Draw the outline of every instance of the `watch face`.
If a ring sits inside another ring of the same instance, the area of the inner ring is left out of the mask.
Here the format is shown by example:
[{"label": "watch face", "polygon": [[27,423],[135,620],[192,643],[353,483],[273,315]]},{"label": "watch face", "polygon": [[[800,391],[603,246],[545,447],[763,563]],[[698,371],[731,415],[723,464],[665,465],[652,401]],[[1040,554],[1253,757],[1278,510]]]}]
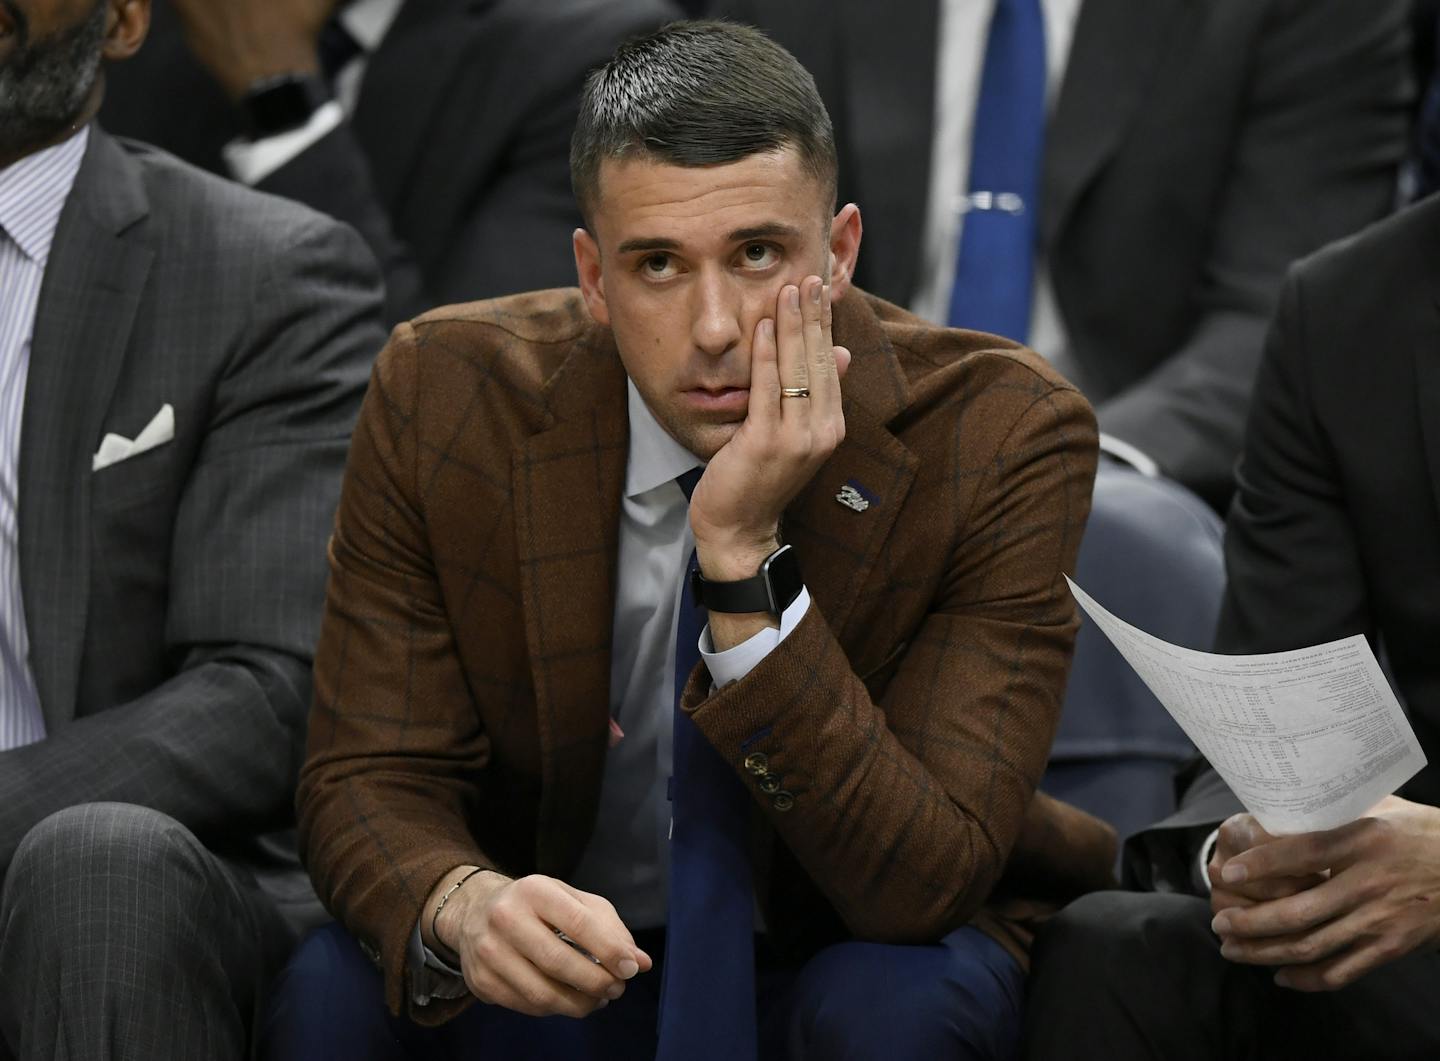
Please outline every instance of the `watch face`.
[{"label": "watch face", "polygon": [[803,584],[797,556],[793,548],[786,545],[771,555],[762,566],[761,574],[765,577],[771,598],[771,610],[778,618],[798,596]]}]

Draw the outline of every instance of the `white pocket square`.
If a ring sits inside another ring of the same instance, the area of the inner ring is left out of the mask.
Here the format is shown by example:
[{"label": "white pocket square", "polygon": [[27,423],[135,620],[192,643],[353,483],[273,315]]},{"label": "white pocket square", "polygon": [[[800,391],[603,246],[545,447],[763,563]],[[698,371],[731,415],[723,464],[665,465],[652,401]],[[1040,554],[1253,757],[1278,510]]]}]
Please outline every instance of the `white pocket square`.
[{"label": "white pocket square", "polygon": [[99,448],[92,458],[92,473],[102,469],[157,447],[174,439],[174,412],[172,404],[166,403],[133,441],[113,433],[106,433]]}]

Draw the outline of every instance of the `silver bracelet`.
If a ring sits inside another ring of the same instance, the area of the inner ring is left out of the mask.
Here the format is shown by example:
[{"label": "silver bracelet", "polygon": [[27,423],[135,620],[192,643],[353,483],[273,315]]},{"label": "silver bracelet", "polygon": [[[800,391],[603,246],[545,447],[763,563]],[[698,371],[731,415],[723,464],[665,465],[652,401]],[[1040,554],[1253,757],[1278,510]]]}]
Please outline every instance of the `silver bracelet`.
[{"label": "silver bracelet", "polygon": [[472,870],[449,887],[439,900],[432,916],[432,923],[431,927],[432,935],[436,942],[444,945],[438,934],[437,924],[439,916],[449,898],[470,879],[479,874],[486,871],[486,867],[480,867]]}]

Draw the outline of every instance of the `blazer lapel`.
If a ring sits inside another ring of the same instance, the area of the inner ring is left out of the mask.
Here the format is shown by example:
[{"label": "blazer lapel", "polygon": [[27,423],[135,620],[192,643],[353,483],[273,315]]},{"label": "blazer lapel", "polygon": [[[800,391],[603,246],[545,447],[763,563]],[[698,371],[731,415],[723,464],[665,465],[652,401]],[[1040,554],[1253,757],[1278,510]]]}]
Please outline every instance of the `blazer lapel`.
[{"label": "blazer lapel", "polygon": [[1172,24],[1188,0],[1086,0],[1080,13],[1055,113],[1050,123],[1042,183],[1041,237],[1044,248],[1052,246],[1081,193],[1122,141],[1161,64],[1168,42],[1175,38]]},{"label": "blazer lapel", "polygon": [[599,794],[608,734],[610,662],[620,510],[628,448],[625,375],[608,332],[591,332],[576,348],[552,386],[549,400],[554,425],[530,438],[513,459],[516,519],[523,601],[541,748],[542,784],[537,862],[541,872],[560,873],[571,868],[592,828],[596,805],[582,794]]},{"label": "blazer lapel", "polygon": [[33,336],[20,446],[18,521],[20,572],[34,677],[47,727],[52,732],[73,718],[89,589],[91,463],[153,256],[141,223],[149,208],[134,164],[114,142],[92,125],[87,151],[58,227],[41,290]]},{"label": "blazer lapel", "polygon": [[454,46],[457,39],[466,40],[476,35],[474,25],[495,0],[405,0],[396,20],[373,55],[369,59],[350,126],[366,154],[381,198],[393,211],[422,155],[421,144],[432,135],[432,124],[443,111],[445,98],[452,86],[452,71],[464,61],[474,61],[467,48]]},{"label": "blazer lapel", "polygon": [[855,167],[860,204],[872,231],[886,237],[867,243],[861,264],[866,276],[884,277],[887,291],[911,292],[919,258],[913,250],[921,244],[929,188],[933,131],[938,3],[921,3],[899,18],[889,5],[868,0],[848,0],[838,6],[844,115],[836,118],[851,142],[844,145],[844,163]]},{"label": "blazer lapel", "polygon": [[[783,536],[797,548],[806,585],[833,632],[849,645],[846,628],[915,478],[920,461],[885,426],[908,404],[908,390],[893,350],[862,294],[856,291],[835,307],[835,339],[855,354],[843,385],[846,439],[786,511]],[[869,505],[860,512],[837,499],[847,485]]]}]

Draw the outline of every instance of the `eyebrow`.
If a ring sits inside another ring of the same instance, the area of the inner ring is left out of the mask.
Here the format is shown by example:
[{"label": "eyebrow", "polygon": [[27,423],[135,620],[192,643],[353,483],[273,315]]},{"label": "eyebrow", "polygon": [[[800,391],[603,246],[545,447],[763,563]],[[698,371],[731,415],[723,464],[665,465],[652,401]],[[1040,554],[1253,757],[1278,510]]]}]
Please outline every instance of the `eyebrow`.
[{"label": "eyebrow", "polygon": [[671,239],[658,237],[649,237],[645,238],[633,238],[621,242],[616,253],[624,254],[639,251],[672,250],[678,250],[680,245],[677,241]]},{"label": "eyebrow", "polygon": [[767,238],[783,238],[796,239],[802,235],[799,229],[793,226],[777,222],[770,222],[755,226],[731,231],[727,238],[731,242],[741,242],[751,240]]},{"label": "eyebrow", "polygon": [[[767,238],[779,238],[796,239],[802,235],[799,229],[793,226],[778,222],[768,222],[759,225],[733,230],[726,236],[727,242],[736,243]],[[622,254],[651,251],[672,251],[681,249],[678,241],[662,237],[640,237],[622,241],[617,248],[617,253]]]}]

